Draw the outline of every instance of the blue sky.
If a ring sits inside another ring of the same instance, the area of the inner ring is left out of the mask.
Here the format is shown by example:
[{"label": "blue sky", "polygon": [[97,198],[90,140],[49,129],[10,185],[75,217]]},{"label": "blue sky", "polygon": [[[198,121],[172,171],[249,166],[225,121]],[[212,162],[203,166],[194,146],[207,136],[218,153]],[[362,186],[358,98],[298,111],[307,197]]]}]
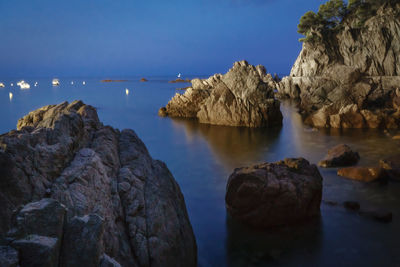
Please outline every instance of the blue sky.
[{"label": "blue sky", "polygon": [[316,11],[323,1],[313,0],[178,0],[163,1],[149,0],[145,1],[125,0],[0,0],[0,76],[14,77],[20,76],[115,76],[168,75],[180,72],[187,74],[210,74],[227,71],[235,60],[247,59],[251,64],[262,64],[272,73],[288,73],[301,48],[297,26],[300,16],[310,9]]}]

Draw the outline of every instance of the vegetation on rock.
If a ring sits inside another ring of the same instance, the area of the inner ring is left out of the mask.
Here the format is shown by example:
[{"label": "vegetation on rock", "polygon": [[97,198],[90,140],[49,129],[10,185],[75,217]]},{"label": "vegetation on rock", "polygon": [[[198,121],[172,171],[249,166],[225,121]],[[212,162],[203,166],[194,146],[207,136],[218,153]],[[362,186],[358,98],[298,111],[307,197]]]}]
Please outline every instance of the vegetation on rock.
[{"label": "vegetation on rock", "polygon": [[302,16],[298,25],[298,33],[305,35],[298,41],[305,42],[314,42],[322,39],[321,37],[340,31],[342,29],[344,22],[349,22],[352,27],[359,28],[363,27],[365,21],[369,18],[375,15],[377,10],[384,4],[392,4],[399,3],[400,0],[349,0],[347,4],[344,0],[330,0],[324,4],[320,5],[318,12],[308,11]]}]

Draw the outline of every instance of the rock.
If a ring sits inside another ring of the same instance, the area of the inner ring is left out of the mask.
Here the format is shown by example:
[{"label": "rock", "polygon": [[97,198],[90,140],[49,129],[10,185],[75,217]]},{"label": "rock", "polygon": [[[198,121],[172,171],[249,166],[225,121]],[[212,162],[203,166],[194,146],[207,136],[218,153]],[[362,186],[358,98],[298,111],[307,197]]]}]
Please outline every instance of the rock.
[{"label": "rock", "polygon": [[380,160],[380,167],[384,169],[386,172],[389,178],[396,181],[400,181],[400,155],[397,155],[395,156]]},{"label": "rock", "polygon": [[158,115],[161,117],[166,117],[168,115],[167,111],[165,107],[161,107],[158,112]]},{"label": "rock", "polygon": [[265,68],[260,65],[256,67],[250,65],[245,61],[235,62],[233,67],[225,75],[217,74],[205,80],[195,79],[192,80],[192,87],[187,89],[183,95],[177,94],[171,99],[165,108],[165,111],[159,111],[160,116],[166,114],[171,117],[176,117],[197,118],[199,122],[218,125],[255,127],[270,127],[282,124],[282,115],[280,111],[280,102],[274,98],[274,89],[275,83],[271,75],[265,74]]},{"label": "rock", "polygon": [[145,78],[142,78],[141,77],[140,82],[146,82],[149,81]]},{"label": "rock", "polygon": [[186,80],[179,78],[178,78],[175,80],[169,81],[169,83],[189,83],[192,81],[189,79],[184,79]]},{"label": "rock", "polygon": [[104,253],[101,259],[99,267],[121,267],[121,265],[116,261],[107,255],[105,254]]},{"label": "rock", "polygon": [[66,226],[63,242],[61,260],[61,266],[79,266],[98,267],[103,253],[103,246],[102,242],[104,231],[104,220],[99,216],[95,214],[92,214],[81,217],[74,217]]},{"label": "rock", "polygon": [[9,246],[0,246],[0,266],[5,267],[18,267],[19,265],[19,258],[18,251],[13,248]]},{"label": "rock", "polygon": [[[181,191],[165,164],[152,158],[143,143],[132,130],[120,131],[104,125],[99,121],[95,108],[80,101],[69,103],[65,102],[58,105],[50,105],[31,112],[26,116],[18,121],[17,130],[0,135],[0,219],[0,237],[6,236],[11,245],[17,247],[21,257],[29,258],[34,255],[43,254],[38,260],[44,266],[59,256],[61,250],[63,262],[78,262],[85,261],[89,265],[97,265],[104,259],[103,254],[107,255],[123,266],[195,266],[197,262],[197,247]],[[91,242],[92,247],[84,247]]]},{"label": "rock", "polygon": [[388,223],[392,221],[392,212],[381,210],[363,210],[365,211],[361,211],[358,213],[362,216],[376,220],[381,222]]},{"label": "rock", "polygon": [[338,170],[337,174],[344,177],[355,180],[365,182],[370,182],[384,179],[386,176],[386,174],[382,168],[378,167],[346,167],[348,168],[343,168]]},{"label": "rock", "polygon": [[268,227],[295,223],[320,214],[320,205],[322,193],[322,178],[316,166],[311,164],[306,160],[302,158],[296,159],[287,159],[274,163],[265,163],[248,167],[235,169],[229,178],[227,186],[227,190],[225,198],[227,210],[232,217],[250,226],[263,228]]},{"label": "rock", "polygon": [[360,158],[358,153],[353,151],[352,151],[350,147],[344,144],[340,144],[330,149],[324,159],[319,162],[318,165],[325,168],[333,167],[346,166],[353,165],[357,163]]},{"label": "rock", "polygon": [[321,40],[305,42],[299,55],[290,72],[290,76],[284,77],[276,86],[279,97],[288,97],[299,101],[299,110],[308,124],[317,127],[346,128],[400,128],[399,108],[400,104],[400,93],[398,89],[400,82],[400,67],[398,59],[400,55],[400,47],[396,44],[400,43],[400,4],[396,1],[391,3],[385,2],[374,15],[369,18],[361,28],[357,22],[357,16],[349,16],[343,21],[339,30],[334,34],[326,34],[316,31]]},{"label": "rock", "polygon": [[42,236],[36,235],[30,235],[25,238],[17,240],[12,242],[12,246],[19,251],[19,259],[21,266],[44,267],[49,267],[58,266],[59,253],[58,246],[59,240],[56,238]]},{"label": "rock", "polygon": [[63,231],[64,221],[64,217],[66,213],[66,208],[56,200],[48,198],[46,198],[36,202],[28,203],[20,209],[14,218],[13,229],[9,230],[8,236],[17,239],[26,237],[30,235],[53,237],[61,241]]},{"label": "rock", "polygon": [[345,201],[343,204],[344,207],[349,210],[358,211],[360,208],[360,204],[358,202],[354,201]]}]

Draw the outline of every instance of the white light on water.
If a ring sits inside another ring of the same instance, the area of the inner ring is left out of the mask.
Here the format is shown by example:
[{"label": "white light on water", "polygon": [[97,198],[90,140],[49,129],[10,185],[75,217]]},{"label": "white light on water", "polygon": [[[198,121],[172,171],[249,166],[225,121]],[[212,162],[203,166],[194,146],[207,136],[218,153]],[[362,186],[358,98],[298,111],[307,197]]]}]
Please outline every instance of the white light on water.
[{"label": "white light on water", "polygon": [[75,84],[73,83],[75,82],[71,81],[71,85]]},{"label": "white light on water", "polygon": [[12,100],[13,96],[14,95],[10,92],[9,91],[9,96],[10,102]]},{"label": "white light on water", "polygon": [[11,83],[11,87],[15,86],[13,85],[15,84]]},{"label": "white light on water", "polygon": [[129,89],[126,88],[125,91],[126,95],[129,95]]},{"label": "white light on water", "polygon": [[85,85],[86,83],[87,82],[83,81],[82,84]]}]

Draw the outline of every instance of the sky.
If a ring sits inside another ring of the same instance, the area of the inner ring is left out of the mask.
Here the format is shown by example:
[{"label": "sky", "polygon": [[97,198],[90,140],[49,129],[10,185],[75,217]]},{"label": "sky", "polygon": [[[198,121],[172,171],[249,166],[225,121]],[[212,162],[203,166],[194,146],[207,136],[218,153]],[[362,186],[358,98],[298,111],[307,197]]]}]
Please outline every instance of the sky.
[{"label": "sky", "polygon": [[96,76],[109,77],[172,75],[179,73],[190,75],[211,75],[215,73],[225,73],[235,61],[245,59],[252,65],[263,64],[270,73],[288,74],[301,49],[301,43],[297,40],[302,36],[297,33],[297,25],[300,18],[307,10],[317,11],[319,5],[326,1],[314,0],[145,0],[0,0],[0,77]]}]

